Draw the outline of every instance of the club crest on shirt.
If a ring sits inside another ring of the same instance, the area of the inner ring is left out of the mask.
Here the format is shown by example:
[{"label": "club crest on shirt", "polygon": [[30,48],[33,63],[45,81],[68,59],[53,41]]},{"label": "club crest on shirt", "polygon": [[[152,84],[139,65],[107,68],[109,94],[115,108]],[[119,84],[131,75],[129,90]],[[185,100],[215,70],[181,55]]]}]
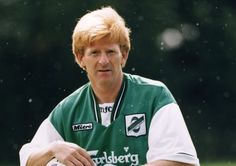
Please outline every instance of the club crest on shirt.
[{"label": "club crest on shirt", "polygon": [[126,135],[128,136],[132,136],[136,137],[144,135],[146,135],[146,118],[145,114],[134,114],[130,115],[126,115],[125,117],[125,121]]}]

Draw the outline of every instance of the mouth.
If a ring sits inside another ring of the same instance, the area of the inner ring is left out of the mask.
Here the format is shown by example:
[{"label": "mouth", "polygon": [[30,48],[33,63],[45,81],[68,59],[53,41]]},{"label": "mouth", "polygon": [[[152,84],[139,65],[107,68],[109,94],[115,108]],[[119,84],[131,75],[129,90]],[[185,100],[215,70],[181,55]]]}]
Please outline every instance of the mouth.
[{"label": "mouth", "polygon": [[112,71],[108,69],[104,70],[105,69],[101,70],[98,70],[98,72],[99,72],[106,73],[104,72],[108,72]]}]

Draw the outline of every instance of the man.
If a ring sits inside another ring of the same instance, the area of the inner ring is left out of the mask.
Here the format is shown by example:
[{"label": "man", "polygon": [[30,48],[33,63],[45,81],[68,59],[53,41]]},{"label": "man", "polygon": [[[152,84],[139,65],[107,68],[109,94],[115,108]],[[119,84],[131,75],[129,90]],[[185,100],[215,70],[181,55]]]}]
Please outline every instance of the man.
[{"label": "man", "polygon": [[76,26],[72,37],[73,41],[73,51],[76,61],[87,74],[89,82],[74,92],[59,103],[46,120],[43,121],[31,142],[24,145],[20,151],[20,157],[21,165],[33,166],[52,165],[59,163],[69,166],[114,165],[134,165],[159,166],[188,166],[199,165],[199,161],[197,155],[178,105],[169,91],[163,83],[138,76],[123,73],[122,68],[125,66],[130,48],[130,40],[129,35],[130,31],[125,25],[124,21],[112,7],[105,7],[84,15],[78,22]]}]

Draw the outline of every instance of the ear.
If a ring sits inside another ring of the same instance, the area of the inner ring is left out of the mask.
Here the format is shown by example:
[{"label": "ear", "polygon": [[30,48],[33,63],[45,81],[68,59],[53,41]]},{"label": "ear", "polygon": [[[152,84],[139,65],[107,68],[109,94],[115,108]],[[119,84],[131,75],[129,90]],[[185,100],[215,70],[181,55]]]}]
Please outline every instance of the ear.
[{"label": "ear", "polygon": [[83,55],[78,53],[77,53],[75,57],[75,60],[78,65],[83,69],[85,69],[85,65],[83,61]]},{"label": "ear", "polygon": [[126,51],[122,51],[122,57],[121,64],[122,68],[124,68],[126,64],[128,58],[128,54],[130,54]]}]

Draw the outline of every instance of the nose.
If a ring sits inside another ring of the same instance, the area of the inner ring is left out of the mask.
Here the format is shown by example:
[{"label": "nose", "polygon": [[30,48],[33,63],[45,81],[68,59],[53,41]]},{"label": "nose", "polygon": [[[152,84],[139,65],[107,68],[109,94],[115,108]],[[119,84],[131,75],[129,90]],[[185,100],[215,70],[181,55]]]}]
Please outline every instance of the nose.
[{"label": "nose", "polygon": [[107,64],[108,62],[109,64],[109,59],[107,55],[103,53],[103,55],[102,53],[99,59],[99,63],[103,65]]}]

